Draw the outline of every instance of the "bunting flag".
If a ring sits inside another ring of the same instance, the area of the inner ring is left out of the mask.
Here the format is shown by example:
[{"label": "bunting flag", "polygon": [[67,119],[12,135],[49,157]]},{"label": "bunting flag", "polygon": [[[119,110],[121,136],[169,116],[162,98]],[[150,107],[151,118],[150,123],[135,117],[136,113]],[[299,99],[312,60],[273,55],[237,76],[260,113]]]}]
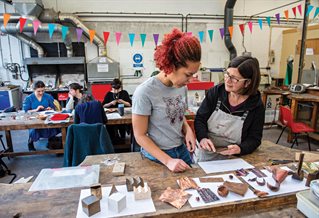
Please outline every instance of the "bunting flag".
[{"label": "bunting flag", "polygon": [[4,27],[6,27],[9,20],[10,20],[11,14],[4,13],[3,16],[3,23]]},{"label": "bunting flag", "polygon": [[76,28],[77,37],[77,41],[80,42],[81,40],[82,35],[83,31],[81,28]]},{"label": "bunting flag", "polygon": [[186,35],[191,37],[192,36],[192,32],[187,32]]},{"label": "bunting flag", "polygon": [[146,34],[144,33],[140,34],[140,35],[142,46],[143,48],[145,43],[146,38]]},{"label": "bunting flag", "polygon": [[289,12],[290,11],[286,10],[284,12],[285,17],[288,22],[289,19]]},{"label": "bunting flag", "polygon": [[224,28],[220,28],[219,31],[220,31],[221,39],[225,38],[224,37]]},{"label": "bunting flag", "polygon": [[259,18],[258,21],[260,29],[262,30],[263,24],[263,22],[261,18]]},{"label": "bunting flag", "polygon": [[276,13],[278,14],[275,14],[277,21],[278,24],[280,24],[280,13]]},{"label": "bunting flag", "polygon": [[48,24],[49,32],[49,37],[52,38],[55,28],[55,24],[50,23]]},{"label": "bunting flag", "polygon": [[155,42],[155,48],[157,46],[159,37],[159,34],[153,34],[154,44]]},{"label": "bunting flag", "polygon": [[104,45],[105,47],[108,40],[110,33],[111,32],[103,32],[104,40]]},{"label": "bunting flag", "polygon": [[243,23],[244,24],[239,24],[239,27],[242,35],[244,35],[245,29],[245,24]]},{"label": "bunting flag", "polygon": [[95,36],[96,31],[95,30],[91,30],[90,28],[89,33],[90,42],[92,45],[93,40]]},{"label": "bunting flag", "polygon": [[297,6],[299,14],[302,16],[302,5],[300,4]]},{"label": "bunting flag", "polygon": [[267,22],[269,27],[270,27],[271,23],[271,19],[268,15],[268,17],[266,17]]},{"label": "bunting flag", "polygon": [[253,25],[252,21],[249,21],[248,24],[249,29],[252,34],[252,29]]},{"label": "bunting flag", "polygon": [[41,22],[38,20],[34,20],[33,23],[34,35],[36,35],[38,30],[39,25],[40,27]]},{"label": "bunting flag", "polygon": [[22,33],[24,26],[26,22],[26,18],[19,18],[20,28],[20,33]]},{"label": "bunting flag", "polygon": [[209,38],[210,38],[210,42],[212,42],[213,38],[213,36],[214,30],[208,30]]},{"label": "bunting flag", "polygon": [[309,5],[307,8],[306,16],[309,16],[310,13],[314,7],[313,5]]},{"label": "bunting flag", "polygon": [[65,26],[62,26],[62,30],[61,28],[62,34],[62,40],[64,41],[68,32],[69,28]]},{"label": "bunting flag", "polygon": [[293,7],[292,9],[294,16],[295,18],[296,16],[296,7]]},{"label": "bunting flag", "polygon": [[128,33],[129,37],[131,48],[133,46],[135,35],[135,33],[129,33],[129,35]]},{"label": "bunting flag", "polygon": [[203,41],[204,35],[204,31],[199,31],[198,34],[200,41],[201,44]]},{"label": "bunting flag", "polygon": [[231,39],[232,38],[233,32],[233,26],[229,26],[228,28],[230,35]]},{"label": "bunting flag", "polygon": [[115,32],[116,41],[117,45],[119,45],[121,36],[123,34],[120,32]]},{"label": "bunting flag", "polygon": [[319,7],[317,7],[314,15],[314,19],[319,13]]}]

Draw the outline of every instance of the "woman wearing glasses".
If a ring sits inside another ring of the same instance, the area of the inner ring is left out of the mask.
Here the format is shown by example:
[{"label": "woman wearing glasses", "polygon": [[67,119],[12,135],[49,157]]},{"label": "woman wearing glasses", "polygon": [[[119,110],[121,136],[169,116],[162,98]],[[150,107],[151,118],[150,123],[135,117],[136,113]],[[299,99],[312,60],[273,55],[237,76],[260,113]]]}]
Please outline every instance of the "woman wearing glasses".
[{"label": "woman wearing glasses", "polygon": [[256,58],[245,56],[241,56],[233,59],[230,63],[224,75],[224,83],[217,85],[209,90],[196,115],[195,124],[195,128],[197,139],[200,143],[196,153],[196,157],[197,161],[206,161],[216,159],[218,154],[227,155],[242,155],[252,153],[261,143],[264,120],[264,115],[265,111],[258,88],[260,81],[260,74],[259,63]]}]

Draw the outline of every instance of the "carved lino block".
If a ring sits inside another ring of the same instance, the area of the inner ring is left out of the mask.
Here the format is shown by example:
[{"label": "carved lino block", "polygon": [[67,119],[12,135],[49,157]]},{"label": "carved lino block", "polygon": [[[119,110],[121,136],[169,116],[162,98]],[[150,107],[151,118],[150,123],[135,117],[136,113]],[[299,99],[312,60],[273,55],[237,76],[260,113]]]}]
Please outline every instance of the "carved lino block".
[{"label": "carved lino block", "polygon": [[138,188],[136,187],[140,186],[144,187],[144,182],[142,178],[140,177],[136,177],[138,178],[127,178],[126,180],[126,184],[127,190],[128,192],[133,191],[133,187],[134,187]]},{"label": "carved lino block", "polygon": [[82,208],[83,212],[84,212],[89,216],[91,216],[99,212],[100,212],[100,201],[96,196],[92,195],[91,195],[87,197],[82,199]]},{"label": "carved lino block", "polygon": [[120,176],[124,175],[125,167],[125,163],[123,162],[119,162],[121,163],[115,163],[112,171],[112,175],[116,176]]},{"label": "carved lino block", "polygon": [[122,211],[122,210],[126,208],[126,196],[123,194],[119,192],[117,192],[108,197],[108,208],[109,210],[114,211],[118,213]]},{"label": "carved lino block", "polygon": [[101,185],[102,184],[99,183],[91,185],[90,189],[91,191],[91,195],[93,195],[97,197],[97,198],[101,200],[102,198],[102,192]]},{"label": "carved lino block", "polygon": [[133,187],[134,191],[134,199],[136,200],[140,200],[147,199],[151,198],[151,192],[150,187],[146,184],[148,183],[144,183],[144,187],[140,186],[139,185],[136,189],[136,187]]}]

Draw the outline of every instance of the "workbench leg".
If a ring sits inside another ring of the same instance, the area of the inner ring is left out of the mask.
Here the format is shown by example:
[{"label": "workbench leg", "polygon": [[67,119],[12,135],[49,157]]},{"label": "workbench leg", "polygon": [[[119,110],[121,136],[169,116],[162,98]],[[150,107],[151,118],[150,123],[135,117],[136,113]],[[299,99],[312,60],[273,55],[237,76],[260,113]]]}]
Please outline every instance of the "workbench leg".
[{"label": "workbench leg", "polygon": [[314,107],[312,112],[311,123],[311,127],[316,130],[317,119],[318,115],[317,116],[318,108],[318,103],[314,102]]},{"label": "workbench leg", "polygon": [[11,134],[10,130],[5,130],[6,140],[7,145],[8,149],[9,152],[13,152],[13,146],[12,141]]},{"label": "workbench leg", "polygon": [[67,128],[65,127],[63,128],[61,128],[62,140],[62,147],[64,151],[64,148],[66,140]]}]

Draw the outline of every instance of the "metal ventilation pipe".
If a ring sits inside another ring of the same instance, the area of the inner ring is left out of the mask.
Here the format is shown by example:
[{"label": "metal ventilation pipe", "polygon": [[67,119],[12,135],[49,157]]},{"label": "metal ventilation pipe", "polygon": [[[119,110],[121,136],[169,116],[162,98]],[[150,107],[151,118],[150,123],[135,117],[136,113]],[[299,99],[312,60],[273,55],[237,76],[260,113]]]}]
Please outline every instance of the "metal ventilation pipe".
[{"label": "metal ventilation pipe", "polygon": [[38,53],[38,57],[44,57],[44,51],[42,47],[36,42],[32,39],[26,35],[22,33],[11,33],[13,34],[9,34],[15,37],[24,43],[36,50],[37,50]]},{"label": "metal ventilation pipe", "polygon": [[231,60],[237,56],[237,52],[236,49],[231,40],[231,38],[228,26],[233,26],[233,10],[235,3],[236,5],[236,0],[227,0],[224,11],[224,32],[225,30],[224,39],[225,45],[229,51],[230,53],[230,60]]}]

